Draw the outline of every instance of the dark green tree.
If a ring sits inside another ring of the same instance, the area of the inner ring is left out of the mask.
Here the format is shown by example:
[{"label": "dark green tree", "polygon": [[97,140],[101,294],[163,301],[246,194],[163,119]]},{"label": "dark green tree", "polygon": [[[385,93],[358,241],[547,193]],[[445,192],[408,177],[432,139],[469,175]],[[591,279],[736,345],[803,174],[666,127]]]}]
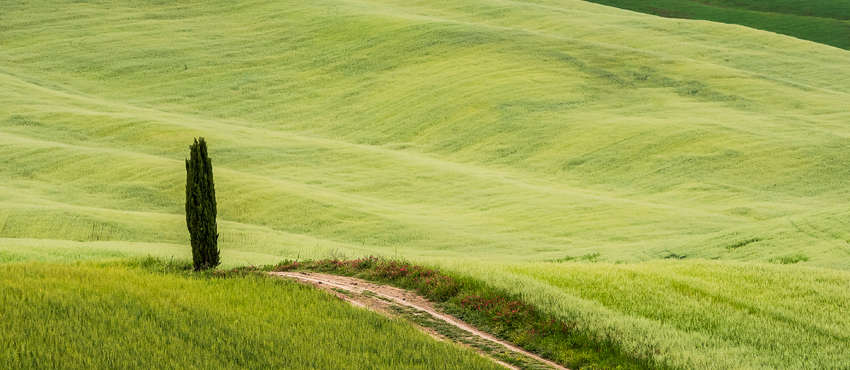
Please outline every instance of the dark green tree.
[{"label": "dark green tree", "polygon": [[207,146],[203,138],[198,138],[190,148],[190,158],[186,160],[187,179],[186,190],[186,214],[187,226],[190,234],[194,266],[196,271],[215,267],[220,264],[219,251],[217,244],[218,237],[216,219],[217,212],[212,167],[211,162],[207,154]]}]

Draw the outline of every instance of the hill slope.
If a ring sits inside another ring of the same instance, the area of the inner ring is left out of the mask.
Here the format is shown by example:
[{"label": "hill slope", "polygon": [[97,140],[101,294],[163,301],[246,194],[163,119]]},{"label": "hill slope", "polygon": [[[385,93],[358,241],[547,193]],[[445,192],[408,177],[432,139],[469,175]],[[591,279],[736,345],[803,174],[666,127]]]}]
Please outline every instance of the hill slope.
[{"label": "hill slope", "polygon": [[246,278],[201,278],[151,272],[115,266],[40,264],[0,264],[0,313],[4,319],[0,325],[1,358],[6,369],[37,369],[52,368],[75,369],[108,368],[137,369],[166,368],[197,369],[223,368],[242,369],[273,368],[300,369],[499,369],[503,368],[476,353],[445,342],[439,342],[398,321],[388,319],[377,313],[355,308],[333,295],[276,279]]},{"label": "hill slope", "polygon": [[[0,127],[2,251],[7,260],[23,259],[20,242],[57,252],[75,244],[86,254],[110,254],[108,241],[159,243],[162,253],[172,254],[188,241],[182,219],[183,161],[193,137],[207,137],[216,172],[223,245],[253,261],[337,248],[356,253],[397,251],[409,256],[475,255],[484,258],[550,259],[601,252],[601,259],[630,261],[675,256],[766,261],[802,253],[811,265],[850,268],[847,202],[850,71],[849,52],[736,26],[649,17],[575,1],[517,2],[362,1],[210,3],[174,2],[160,5],[146,3],[5,3],[0,18]],[[124,247],[125,255],[146,252]]]},{"label": "hill slope", "polygon": [[845,49],[850,49],[850,4],[841,0],[818,0],[802,2],[791,0],[670,0],[634,1],[612,0],[594,0],[590,2],[667,17],[708,20],[718,22],[741,25],[795,37]]}]

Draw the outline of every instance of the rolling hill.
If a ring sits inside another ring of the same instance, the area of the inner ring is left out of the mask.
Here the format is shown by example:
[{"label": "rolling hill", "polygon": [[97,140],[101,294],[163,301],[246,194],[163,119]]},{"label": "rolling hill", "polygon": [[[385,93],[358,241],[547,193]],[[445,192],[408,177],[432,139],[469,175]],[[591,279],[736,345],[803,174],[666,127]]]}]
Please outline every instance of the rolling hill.
[{"label": "rolling hill", "polygon": [[341,2],[306,5],[274,2],[149,5],[138,3],[4,5],[0,56],[2,63],[2,205],[4,246],[26,239],[72,241],[97,250],[108,241],[184,245],[187,239],[182,220],[183,159],[193,136],[207,137],[216,170],[225,249],[281,257],[309,249],[338,248],[356,253],[398,251],[410,256],[456,255],[535,260],[600,253],[603,260],[637,261],[675,255],[703,258],[764,261],[802,252],[814,266],[850,268],[846,221],[848,52],[736,26],[655,18],[579,2],[529,3]]}]

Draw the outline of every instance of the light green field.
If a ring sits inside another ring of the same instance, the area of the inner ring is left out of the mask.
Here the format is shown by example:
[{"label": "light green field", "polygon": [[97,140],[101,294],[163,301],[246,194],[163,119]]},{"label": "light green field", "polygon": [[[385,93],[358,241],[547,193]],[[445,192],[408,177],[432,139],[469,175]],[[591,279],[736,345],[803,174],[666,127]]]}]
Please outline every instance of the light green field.
[{"label": "light green field", "polygon": [[119,369],[209,369],[213,368],[244,369],[273,368],[300,369],[497,369],[501,367],[471,351],[437,341],[403,323],[390,320],[377,313],[358,309],[330,294],[278,279],[198,279],[175,275],[166,275],[118,266],[36,264],[0,264],[0,356],[4,369]]},{"label": "light green field", "polygon": [[536,260],[600,253],[603,261],[639,261],[676,254],[696,258],[766,261],[802,252],[814,266],[849,269],[848,198],[850,57],[847,51],[734,26],[656,18],[575,1],[549,3],[338,1],[302,3],[273,2],[250,3],[211,2],[202,7],[183,2],[3,4],[0,50],[0,126],[3,238],[53,239],[79,242],[108,241],[185,245],[188,241],[183,218],[184,160],[193,137],[207,137],[215,166],[223,248],[278,257],[293,257],[306,250],[339,248],[354,253],[398,251],[405,256],[472,255],[487,259]]},{"label": "light green field", "polygon": [[[356,256],[374,253],[432,262],[477,276],[500,266],[489,281],[522,294],[568,318],[567,304],[579,304],[586,317],[597,310],[618,324],[583,323],[599,333],[632,333],[622,338],[625,348],[666,349],[655,358],[683,368],[740,363],[742,368],[846,368],[847,329],[845,301],[850,260],[850,51],[738,26],[659,18],[577,1],[457,0],[453,1],[331,0],[323,1],[207,1],[3,2],[0,6],[0,262],[95,260],[151,255],[186,259],[190,254],[183,210],[186,156],[193,137],[206,137],[215,171],[224,265],[265,264],[285,258],[318,258],[332,249]],[[770,299],[737,290],[722,296],[762,302],[741,319],[742,337],[727,334],[739,321],[722,321],[724,306],[714,300],[719,285],[740,286],[765,274],[774,278],[754,285]],[[791,292],[811,294],[815,312],[797,305],[797,295],[784,295],[783,280],[826,275],[830,282],[802,282]],[[642,299],[618,295],[608,284],[584,285],[609,273],[619,287],[632,283],[651,293]],[[709,270],[711,277],[681,282],[671,270]],[[594,255],[601,264],[540,262]],[[694,288],[690,295],[677,293],[674,282]],[[794,319],[788,330],[775,309]],[[707,324],[692,326],[690,317],[703,317]],[[636,263],[671,257],[684,260]],[[534,289],[548,289],[546,299]]]},{"label": "light green field", "polygon": [[626,352],[653,358],[656,363],[674,369],[842,369],[850,367],[850,319],[847,309],[850,298],[850,272],[818,268],[750,263],[701,261],[656,261],[632,264],[588,263],[479,263],[462,259],[442,261],[442,266],[478,277],[492,286],[517,293],[533,304],[600,337],[610,339]]}]

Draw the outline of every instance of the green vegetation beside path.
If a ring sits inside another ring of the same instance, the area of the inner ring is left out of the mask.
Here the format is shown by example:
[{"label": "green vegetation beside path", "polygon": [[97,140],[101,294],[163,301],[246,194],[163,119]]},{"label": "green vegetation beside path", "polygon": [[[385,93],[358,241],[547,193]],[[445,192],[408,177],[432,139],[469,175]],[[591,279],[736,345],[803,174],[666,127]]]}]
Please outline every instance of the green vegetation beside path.
[{"label": "green vegetation beside path", "polygon": [[850,318],[845,311],[850,298],[850,272],[834,270],[746,263],[671,260],[628,264],[577,262],[553,263],[487,263],[458,259],[441,261],[439,270],[408,262],[369,257],[353,260],[286,261],[266,268],[275,271],[301,269],[334,273],[387,282],[410,289],[443,304],[447,311],[484,330],[532,351],[576,369],[692,369],[719,368],[774,369],[840,369],[850,366]]},{"label": "green vegetation beside path", "polygon": [[467,260],[445,260],[438,263],[444,270],[475,277],[488,286],[515,294],[529,303],[562,320],[577,323],[577,330],[593,333],[600,338],[610,338],[624,353],[650,353],[656,364],[675,369],[739,368],[744,369],[839,369],[850,367],[850,316],[846,315],[850,294],[850,272],[802,266],[710,261],[665,260],[628,264],[616,264],[601,262],[575,262],[483,263]]},{"label": "green vegetation beside path", "polygon": [[[290,282],[247,275],[238,279],[204,278],[188,272],[156,273],[157,269],[174,268],[175,264],[148,260],[144,269],[123,264],[63,264],[33,263],[0,265],[0,356],[4,369],[107,369],[206,369],[217,368],[240,369],[276,368],[299,369],[497,369],[501,367],[471,351],[433,339],[407,325],[352,306],[332,295]],[[191,264],[185,262],[176,267],[191,268]]]},{"label": "green vegetation beside path", "polygon": [[620,346],[609,338],[598,336],[594,333],[576,329],[578,324],[546,313],[524,301],[516,295],[505,290],[494,289],[469,276],[450,275],[433,268],[402,261],[370,256],[352,260],[341,260],[334,258],[312,261],[286,261],[260,268],[236,269],[222,274],[241,274],[251,271],[316,271],[356,277],[397,286],[415,291],[421,295],[441,304],[444,310],[479,329],[572,369],[594,370],[599,369],[637,370],[659,368],[650,351],[639,352],[624,352]]}]

